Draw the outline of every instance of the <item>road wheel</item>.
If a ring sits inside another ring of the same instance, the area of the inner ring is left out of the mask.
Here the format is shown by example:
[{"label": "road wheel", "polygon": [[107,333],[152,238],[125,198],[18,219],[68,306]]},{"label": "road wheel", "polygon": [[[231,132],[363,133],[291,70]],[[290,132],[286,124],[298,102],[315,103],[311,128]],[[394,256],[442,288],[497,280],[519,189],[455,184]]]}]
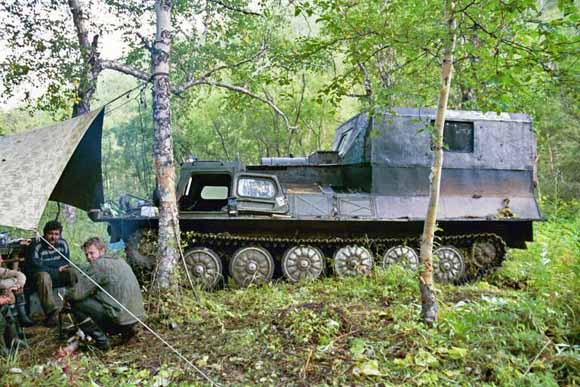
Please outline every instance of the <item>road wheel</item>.
[{"label": "road wheel", "polygon": [[273,276],[275,264],[271,254],[264,248],[257,246],[250,246],[238,249],[234,254],[229,265],[230,275],[239,286],[245,287],[253,283],[258,283],[267,282],[271,280]]},{"label": "road wheel", "polygon": [[203,289],[210,290],[216,288],[223,277],[222,270],[222,263],[220,257],[212,250],[208,248],[198,247],[190,250],[185,253],[184,258],[186,263],[194,285],[202,287]]},{"label": "road wheel", "polygon": [[320,250],[311,246],[296,246],[287,250],[282,259],[282,270],[286,278],[291,282],[298,282],[307,279],[315,279],[320,276],[324,268],[324,256]]},{"label": "road wheel", "polygon": [[340,248],[334,255],[334,265],[335,271],[338,276],[352,276],[356,275],[367,274],[371,272],[373,265],[373,257],[369,250],[361,246],[355,245],[350,245]]},{"label": "road wheel", "polygon": [[417,254],[414,249],[408,246],[400,245],[389,248],[385,254],[384,253],[382,264],[385,269],[389,266],[394,264],[398,264],[407,269],[413,271],[417,271],[419,264],[419,258]]},{"label": "road wheel", "polygon": [[433,272],[435,281],[445,283],[451,283],[459,281],[464,276],[465,270],[465,266],[463,254],[456,248],[451,246],[444,246],[437,249],[433,252]]}]

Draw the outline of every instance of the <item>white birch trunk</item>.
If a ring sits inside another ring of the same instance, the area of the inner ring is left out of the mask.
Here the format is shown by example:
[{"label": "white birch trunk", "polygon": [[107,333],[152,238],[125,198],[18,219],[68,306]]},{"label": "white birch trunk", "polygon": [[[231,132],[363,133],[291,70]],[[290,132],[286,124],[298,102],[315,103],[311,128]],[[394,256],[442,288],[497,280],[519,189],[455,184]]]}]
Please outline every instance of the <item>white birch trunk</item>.
[{"label": "white birch trunk", "polygon": [[434,291],[433,272],[433,245],[440,190],[441,175],[443,162],[443,136],[444,126],[453,68],[453,60],[456,38],[456,24],[454,15],[456,0],[447,0],[445,9],[448,28],[448,39],[445,46],[441,75],[441,85],[433,137],[433,162],[431,171],[430,194],[429,203],[423,230],[420,255],[421,259],[421,267],[419,271],[419,281],[421,293],[421,300],[422,308],[421,317],[426,324],[431,325],[437,320],[438,307]]},{"label": "white birch trunk", "polygon": [[179,227],[175,188],[175,171],[171,125],[169,72],[170,68],[169,58],[171,41],[171,0],[156,0],[157,25],[156,40],[152,52],[153,82],[153,110],[154,132],[154,158],[160,202],[159,227],[159,260],[156,281],[156,285],[162,289],[168,289],[172,284],[172,276],[177,260],[179,237]]}]

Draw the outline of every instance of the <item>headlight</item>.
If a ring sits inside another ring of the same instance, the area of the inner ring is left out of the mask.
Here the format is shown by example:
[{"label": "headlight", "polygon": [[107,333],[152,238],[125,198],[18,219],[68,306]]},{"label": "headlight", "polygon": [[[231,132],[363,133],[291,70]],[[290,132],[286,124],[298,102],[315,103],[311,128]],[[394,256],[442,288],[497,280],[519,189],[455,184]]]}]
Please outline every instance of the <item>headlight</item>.
[{"label": "headlight", "polygon": [[271,199],[275,197],[276,193],[276,189],[274,184],[272,181],[264,179],[245,178],[241,178],[238,182],[238,195],[243,196],[256,198]]}]

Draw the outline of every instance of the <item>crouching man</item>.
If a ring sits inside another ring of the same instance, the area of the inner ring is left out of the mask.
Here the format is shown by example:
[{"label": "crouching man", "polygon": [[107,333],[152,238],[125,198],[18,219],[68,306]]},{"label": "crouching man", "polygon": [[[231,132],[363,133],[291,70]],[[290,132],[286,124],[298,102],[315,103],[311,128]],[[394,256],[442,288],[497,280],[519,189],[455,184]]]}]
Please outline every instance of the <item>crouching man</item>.
[{"label": "crouching man", "polygon": [[[109,339],[106,334],[122,333],[127,339],[135,334],[135,327],[137,320],[91,281],[82,274],[77,274],[78,282],[65,293],[65,300],[69,303],[75,320],[84,333],[92,337],[99,349],[106,350],[110,347]],[[138,282],[131,268],[123,259],[112,256],[106,255],[106,245],[101,239],[95,237],[88,240],[81,246],[90,265],[87,274],[107,292],[135,315],[138,319],[143,319],[145,315],[142,296]]]}]

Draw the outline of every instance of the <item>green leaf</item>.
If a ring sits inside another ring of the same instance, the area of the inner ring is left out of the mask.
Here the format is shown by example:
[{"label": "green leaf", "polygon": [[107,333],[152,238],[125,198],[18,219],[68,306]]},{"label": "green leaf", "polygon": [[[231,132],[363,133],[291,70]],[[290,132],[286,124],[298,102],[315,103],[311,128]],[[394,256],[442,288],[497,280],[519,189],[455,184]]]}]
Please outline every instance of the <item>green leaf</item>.
[{"label": "green leaf", "polygon": [[449,349],[448,353],[450,358],[453,359],[459,360],[460,359],[464,359],[467,353],[467,349],[463,348],[455,347],[453,347]]},{"label": "green leaf", "polygon": [[358,339],[353,340],[351,344],[350,351],[354,359],[360,359],[363,355],[365,348],[366,343],[365,340],[356,338]]},{"label": "green leaf", "polygon": [[353,373],[357,376],[380,376],[384,375],[380,372],[377,360],[369,360],[359,365],[361,366],[353,368]]},{"label": "green leaf", "polygon": [[393,363],[396,365],[403,367],[407,367],[413,364],[413,358],[411,354],[409,353],[402,359],[398,358],[394,359]]},{"label": "green leaf", "polygon": [[438,359],[430,353],[426,351],[422,350],[421,350],[415,355],[414,360],[415,364],[422,367],[436,367],[440,364],[439,363]]}]

